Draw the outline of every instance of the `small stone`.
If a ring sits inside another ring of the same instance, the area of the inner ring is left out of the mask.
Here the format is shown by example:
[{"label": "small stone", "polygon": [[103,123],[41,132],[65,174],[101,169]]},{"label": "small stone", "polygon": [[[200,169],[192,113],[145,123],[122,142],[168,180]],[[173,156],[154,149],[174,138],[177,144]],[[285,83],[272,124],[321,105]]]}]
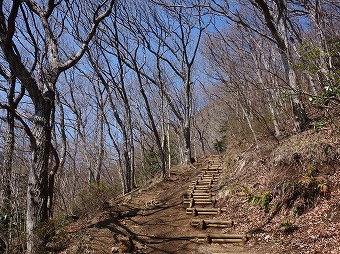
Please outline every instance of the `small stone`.
[{"label": "small stone", "polygon": [[117,246],[111,248],[111,253],[118,253],[119,249],[119,247],[115,247]]}]

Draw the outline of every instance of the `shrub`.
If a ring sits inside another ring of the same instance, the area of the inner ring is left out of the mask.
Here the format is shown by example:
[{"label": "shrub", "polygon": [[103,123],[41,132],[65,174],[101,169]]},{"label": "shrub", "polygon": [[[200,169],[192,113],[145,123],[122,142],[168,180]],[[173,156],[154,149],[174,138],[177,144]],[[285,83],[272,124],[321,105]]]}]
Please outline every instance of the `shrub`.
[{"label": "shrub", "polygon": [[77,216],[83,216],[91,213],[99,209],[103,209],[107,204],[107,200],[117,195],[118,194],[118,190],[117,186],[109,186],[102,182],[98,184],[97,183],[93,183],[86,187],[81,191],[79,195],[76,199],[76,201],[72,210],[73,214]]},{"label": "shrub", "polygon": [[221,153],[225,152],[225,141],[223,140],[216,140],[215,144],[214,142],[214,146],[215,150],[219,153]]},{"label": "shrub", "polygon": [[272,194],[268,191],[267,191],[263,194],[258,196],[252,195],[249,196],[248,202],[253,205],[260,205],[263,209],[268,210],[268,206],[269,204],[272,200]]}]

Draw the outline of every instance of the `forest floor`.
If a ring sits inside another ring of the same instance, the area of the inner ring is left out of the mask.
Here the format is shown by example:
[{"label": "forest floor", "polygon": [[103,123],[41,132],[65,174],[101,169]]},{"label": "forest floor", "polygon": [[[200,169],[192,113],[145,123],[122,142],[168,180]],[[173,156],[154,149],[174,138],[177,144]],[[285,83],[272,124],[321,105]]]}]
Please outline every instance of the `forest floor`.
[{"label": "forest floor", "polygon": [[[325,131],[316,134],[311,132],[284,140],[280,145],[266,146],[259,148],[250,147],[246,151],[234,153],[224,157],[223,173],[215,190],[217,201],[216,207],[223,207],[227,211],[219,215],[211,215],[206,217],[218,219],[231,219],[235,222],[233,228],[221,229],[206,229],[205,232],[232,233],[247,233],[249,240],[244,244],[217,244],[197,243],[197,236],[203,233],[201,229],[190,227],[191,215],[187,215],[183,201],[183,196],[192,180],[199,174],[204,165],[195,164],[189,167],[177,167],[173,169],[169,179],[152,183],[146,188],[136,190],[129,194],[115,198],[106,203],[104,208],[90,214],[85,218],[80,218],[66,227],[61,245],[65,247],[60,253],[126,253],[260,253],[340,253],[340,194],[339,137]],[[326,178],[325,189],[310,197],[306,197],[309,186],[315,190],[319,186],[309,185],[302,191],[303,180],[308,179],[315,182],[321,175]],[[262,195],[270,191],[271,199],[269,205],[265,207],[250,202],[250,197]],[[310,165],[310,156],[319,160],[317,164]],[[299,187],[300,192],[296,192]]]}]

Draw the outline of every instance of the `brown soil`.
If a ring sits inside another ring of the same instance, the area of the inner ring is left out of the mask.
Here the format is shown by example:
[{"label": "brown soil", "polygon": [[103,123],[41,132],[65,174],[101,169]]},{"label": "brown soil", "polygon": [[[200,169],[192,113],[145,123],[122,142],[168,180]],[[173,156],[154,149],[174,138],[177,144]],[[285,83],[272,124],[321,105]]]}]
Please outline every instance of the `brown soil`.
[{"label": "brown soil", "polygon": [[[252,244],[205,244],[197,243],[197,235],[204,233],[199,229],[191,227],[189,223],[192,217],[191,215],[186,215],[185,208],[188,207],[183,205],[183,195],[186,191],[190,182],[197,176],[202,167],[180,167],[172,171],[170,179],[155,183],[149,188],[137,190],[130,194],[116,199],[111,200],[109,206],[102,212],[85,221],[79,221],[70,225],[67,231],[69,232],[69,241],[67,249],[60,253],[112,253],[122,247],[119,243],[127,237],[131,237],[134,247],[133,251],[127,251],[127,253],[222,253],[267,253],[265,252],[252,252]],[[208,229],[205,232],[223,233],[221,229]],[[198,216],[201,218],[214,218],[214,216]],[[237,231],[229,230],[229,232],[240,233],[245,233]]]},{"label": "brown soil", "polygon": [[[339,137],[326,133],[316,133],[307,132],[302,135],[290,138],[277,145],[268,145],[257,149],[250,147],[247,151],[230,153],[224,158],[225,166],[218,185],[215,190],[217,201],[216,207],[224,207],[227,212],[214,216],[198,217],[203,218],[232,219],[235,224],[233,228],[219,229],[206,229],[204,232],[225,233],[247,233],[249,240],[246,244],[217,244],[197,243],[197,235],[204,233],[201,229],[191,227],[189,223],[192,216],[186,215],[183,203],[183,195],[191,182],[206,165],[195,164],[195,167],[179,167],[172,170],[171,177],[167,180],[153,183],[147,188],[137,190],[127,195],[116,198],[107,203],[103,212],[95,212],[86,219],[80,219],[68,226],[63,241],[66,247],[61,253],[112,253],[124,249],[122,243],[132,240],[134,249],[126,248],[125,253],[259,253],[340,253],[340,175],[339,166],[340,162]],[[309,203],[293,195],[292,188],[284,187],[288,184],[297,183],[300,178],[306,175],[312,166],[319,168],[314,170],[315,178],[322,174],[327,178],[327,194],[318,195]],[[254,195],[261,195],[267,191],[271,193],[273,199],[267,209],[249,203],[249,195],[245,188]],[[295,214],[301,204],[305,205],[301,215]],[[318,164],[310,164],[315,159]]]}]

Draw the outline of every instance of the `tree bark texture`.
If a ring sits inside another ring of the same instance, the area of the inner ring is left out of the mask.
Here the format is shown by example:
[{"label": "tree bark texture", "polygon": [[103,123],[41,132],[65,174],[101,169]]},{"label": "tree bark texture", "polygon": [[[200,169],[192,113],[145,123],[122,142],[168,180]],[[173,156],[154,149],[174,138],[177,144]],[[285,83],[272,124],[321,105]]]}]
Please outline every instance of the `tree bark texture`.
[{"label": "tree bark texture", "polygon": [[13,161],[14,143],[14,117],[13,113],[9,110],[7,112],[6,121],[7,119],[6,128],[6,132],[5,145],[3,154],[2,175],[2,181],[1,198],[2,202],[1,207],[4,211],[10,211],[11,203],[11,187],[12,165]]},{"label": "tree bark texture", "polygon": [[263,0],[255,0],[262,12],[264,16],[267,26],[276,42],[282,61],[285,73],[286,80],[289,87],[290,97],[294,119],[294,127],[295,131],[300,132],[306,129],[308,125],[308,118],[302,103],[299,96],[299,90],[296,75],[294,71],[291,66],[290,59],[289,61],[291,55],[289,50],[287,21],[288,17],[287,0],[280,0],[276,2],[277,8],[277,26],[273,22],[273,16],[269,8],[267,3]]},{"label": "tree bark texture", "polygon": [[51,104],[49,100],[45,100],[35,105],[35,112],[32,132],[34,136],[36,144],[32,148],[32,166],[28,178],[27,201],[27,213],[26,217],[27,239],[27,253],[39,253],[43,252],[44,245],[43,244],[45,236],[39,227],[48,220],[48,211],[47,207],[48,193],[48,166],[50,150],[51,130],[50,122]]}]

